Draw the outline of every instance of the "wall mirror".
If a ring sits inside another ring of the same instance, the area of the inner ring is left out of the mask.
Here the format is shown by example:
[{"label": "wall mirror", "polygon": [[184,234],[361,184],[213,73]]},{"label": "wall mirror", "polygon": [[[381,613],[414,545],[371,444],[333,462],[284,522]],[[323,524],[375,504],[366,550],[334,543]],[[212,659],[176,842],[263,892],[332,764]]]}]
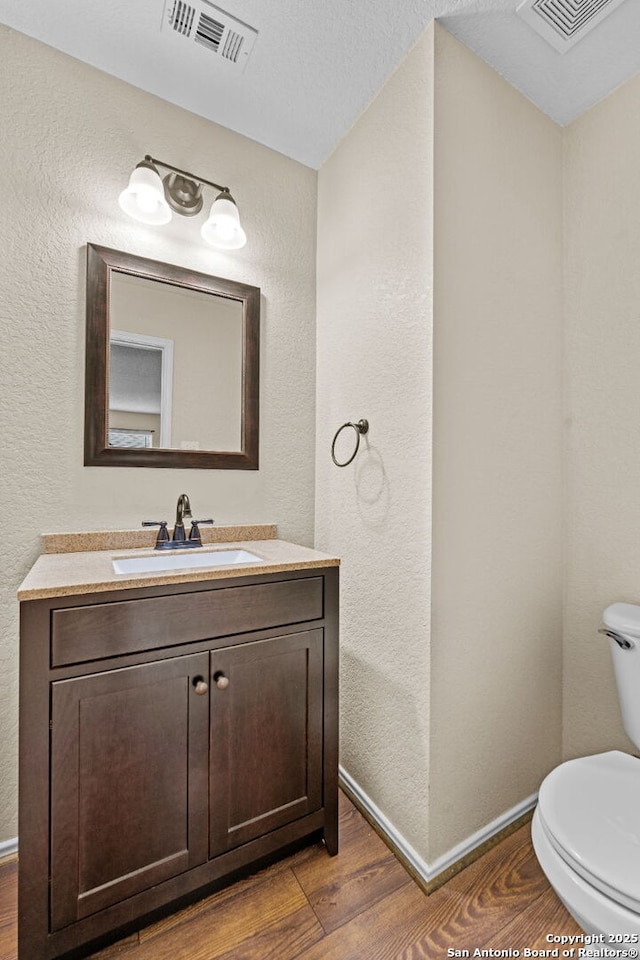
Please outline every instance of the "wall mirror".
[{"label": "wall mirror", "polygon": [[87,248],[85,424],[85,465],[242,469],[258,469],[259,356],[260,288],[89,244]]}]

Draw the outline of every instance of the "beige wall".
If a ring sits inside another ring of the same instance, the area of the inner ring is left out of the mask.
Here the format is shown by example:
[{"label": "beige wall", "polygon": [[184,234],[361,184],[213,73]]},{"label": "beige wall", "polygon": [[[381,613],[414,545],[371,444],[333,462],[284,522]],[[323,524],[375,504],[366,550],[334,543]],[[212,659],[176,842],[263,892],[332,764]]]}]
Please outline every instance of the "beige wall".
[{"label": "beige wall", "polygon": [[562,206],[561,129],[444,29],[435,29],[435,121],[433,510],[430,795],[430,857],[437,857],[537,790],[542,777],[559,761],[561,734],[562,552]]},{"label": "beige wall", "polygon": [[566,356],[568,425],[567,446],[568,480],[567,500],[568,540],[565,627],[564,695],[564,752],[567,757],[614,748],[633,749],[622,729],[607,642],[597,634],[603,608],[615,601],[639,602],[640,540],[640,181],[640,77],[635,77],[567,128],[564,135],[566,324]]},{"label": "beige wall", "polygon": [[[341,759],[343,766],[409,842],[424,854],[427,834],[429,636],[432,218],[433,119],[432,114],[433,31],[430,27],[319,172],[318,222],[316,542],[319,549],[329,548],[343,557],[341,576]],[[371,426],[356,460],[343,470],[334,466],[329,455],[332,437],[341,423],[367,418]]]},{"label": "beige wall", "polygon": [[[545,773],[560,759],[562,602],[561,353],[562,270],[561,131],[469,51],[436,25],[427,31],[320,172],[318,219],[318,425],[316,509],[316,542],[343,555],[342,692],[342,762],[347,771],[419,856],[430,863],[533,793]],[[341,470],[331,465],[328,448],[337,425],[365,416],[372,429],[354,465]]]},{"label": "beige wall", "polygon": [[[16,588],[37,555],[40,532],[137,526],[142,519],[171,518],[178,494],[186,490],[198,515],[238,521],[275,520],[286,538],[309,544],[313,537],[315,236],[316,173],[302,165],[130,86],[6,28],[0,26],[0,97],[3,119],[0,153],[2,212],[0,219],[0,357],[0,471],[6,530],[11,530],[11,549],[4,551],[0,577],[0,842],[17,834],[17,621]],[[84,260],[87,241],[262,287],[261,461],[259,471],[188,471],[83,467],[84,311]],[[243,251],[220,253],[202,244],[196,222],[179,217],[162,230],[138,224],[124,216],[116,203],[132,169],[146,152],[232,186],[250,239]]]}]

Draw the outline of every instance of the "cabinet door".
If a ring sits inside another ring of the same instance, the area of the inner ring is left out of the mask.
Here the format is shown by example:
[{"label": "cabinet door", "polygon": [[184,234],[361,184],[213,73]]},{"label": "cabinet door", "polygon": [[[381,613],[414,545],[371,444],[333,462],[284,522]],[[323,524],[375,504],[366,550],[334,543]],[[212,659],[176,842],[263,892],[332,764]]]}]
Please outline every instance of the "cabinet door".
[{"label": "cabinet door", "polygon": [[218,650],[211,653],[211,694],[210,855],[214,856],[251,840],[322,807],[322,754],[323,630],[314,630]]},{"label": "cabinet door", "polygon": [[197,678],[208,679],[209,654],[203,653],[52,683],[52,699],[51,929],[58,929],[184,871],[207,859],[208,834],[207,809],[209,698],[204,684],[196,689]]}]

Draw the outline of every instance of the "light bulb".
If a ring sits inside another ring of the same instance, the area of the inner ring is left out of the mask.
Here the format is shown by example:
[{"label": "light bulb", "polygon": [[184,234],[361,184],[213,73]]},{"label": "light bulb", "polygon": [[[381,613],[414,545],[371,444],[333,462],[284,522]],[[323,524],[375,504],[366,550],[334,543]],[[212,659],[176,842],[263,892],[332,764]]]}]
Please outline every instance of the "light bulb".
[{"label": "light bulb", "polygon": [[234,236],[237,226],[233,219],[225,216],[220,216],[217,221],[216,226],[217,234],[224,239],[230,239]]},{"label": "light bulb", "polygon": [[160,225],[169,222],[171,218],[171,211],[165,199],[163,185],[156,167],[148,161],[144,161],[136,166],[131,176],[127,188],[120,194],[119,205],[129,216],[141,222],[154,225]]},{"label": "light bulb", "polygon": [[221,249],[239,249],[245,245],[247,241],[246,235],[240,224],[237,206],[229,193],[225,191],[218,195],[214,202],[208,219],[201,229],[201,234],[206,242]]},{"label": "light bulb", "polygon": [[137,191],[136,196],[137,203],[141,211],[148,213],[152,212],[156,209],[157,203],[157,196],[155,192],[144,186],[140,186]]}]

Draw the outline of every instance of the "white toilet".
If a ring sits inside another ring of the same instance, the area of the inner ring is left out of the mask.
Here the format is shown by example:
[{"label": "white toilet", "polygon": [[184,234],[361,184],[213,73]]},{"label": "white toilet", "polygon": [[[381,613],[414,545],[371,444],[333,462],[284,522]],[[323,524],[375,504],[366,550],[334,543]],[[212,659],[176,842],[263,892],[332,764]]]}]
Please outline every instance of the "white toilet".
[{"label": "white toilet", "polygon": [[[584,931],[589,934],[634,935],[632,944],[640,933],[640,759],[617,751],[609,752],[569,761],[554,769],[542,783],[532,825],[532,840],[539,863],[559,897]],[[611,648],[624,728],[635,745],[640,749],[640,606],[617,602],[606,609],[603,618]],[[608,945],[624,949],[631,944],[628,940]]]}]

